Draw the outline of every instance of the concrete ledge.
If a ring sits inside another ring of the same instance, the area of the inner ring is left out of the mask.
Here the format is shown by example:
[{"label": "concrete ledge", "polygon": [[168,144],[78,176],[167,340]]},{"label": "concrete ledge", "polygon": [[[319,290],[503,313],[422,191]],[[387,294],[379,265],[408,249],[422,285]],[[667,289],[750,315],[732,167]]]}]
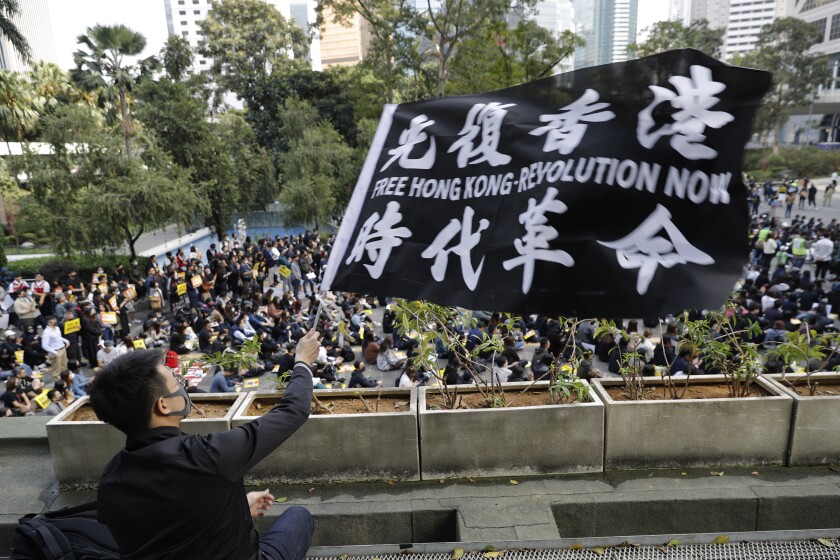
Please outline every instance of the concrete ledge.
[{"label": "concrete ledge", "polygon": [[7,418],[0,420],[0,446],[4,446],[19,441],[29,441],[43,439],[47,439],[46,423],[53,417],[41,416],[30,416],[18,418]]}]

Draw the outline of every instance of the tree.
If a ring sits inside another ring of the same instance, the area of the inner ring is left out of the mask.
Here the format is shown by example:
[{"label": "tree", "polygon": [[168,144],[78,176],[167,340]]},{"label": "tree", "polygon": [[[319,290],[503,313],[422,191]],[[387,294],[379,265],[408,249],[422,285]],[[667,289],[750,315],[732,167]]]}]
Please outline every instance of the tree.
[{"label": "tree", "polygon": [[6,70],[0,70],[0,132],[8,145],[10,139],[18,142],[22,141],[25,134],[34,130],[38,124],[39,114],[42,105],[41,100],[34,92],[29,82],[20,74]]},{"label": "tree", "polygon": [[187,40],[177,35],[170,35],[164,45],[160,53],[160,59],[167,74],[173,81],[180,82],[187,74],[187,70],[192,66],[194,55],[192,48]]},{"label": "tree", "polygon": [[757,39],[755,50],[743,56],[737,63],[744,65],[769,71],[774,76],[771,88],[763,100],[756,123],[765,130],[772,130],[771,143],[774,153],[778,153],[780,131],[792,108],[809,104],[816,98],[818,86],[826,82],[830,76],[826,58],[822,53],[810,51],[811,47],[821,42],[821,34],[816,26],[796,18],[782,18],[762,27]]},{"label": "tree", "polygon": [[674,49],[693,48],[715,58],[720,58],[723,41],[724,29],[720,28],[714,29],[709,27],[708,20],[700,19],[686,26],[679,21],[660,21],[645,29],[642,34],[647,33],[645,42],[629,44],[627,48],[628,53],[640,57],[647,56]]},{"label": "tree", "polygon": [[557,37],[531,20],[522,20],[515,27],[509,28],[504,20],[487,27],[484,34],[464,40],[452,60],[450,71],[450,93],[457,94],[478,93],[511,86],[545,77],[564,59],[573,55],[575,48],[583,44],[583,40],[571,31],[566,31]]},{"label": "tree", "polygon": [[[135,133],[131,119],[128,95],[138,78],[149,73],[158,67],[158,62],[153,56],[140,60],[134,65],[127,64],[125,58],[139,55],[146,46],[145,36],[123,25],[108,26],[98,25],[87,29],[87,34],[80,35],[77,39],[77,43],[86,47],[87,51],[80,49],[74,53],[74,62],[76,66],[71,75],[74,81],[86,90],[98,92],[100,106],[113,107],[114,101],[118,102],[121,127],[124,141],[126,157],[131,157],[131,136]],[[115,115],[111,114],[109,119],[116,120]]]},{"label": "tree", "polygon": [[[200,55],[213,59],[211,71],[217,83],[227,90],[234,92],[248,104],[252,105],[254,90],[264,84],[267,77],[276,71],[282,73],[295,68],[308,67],[307,58],[309,39],[302,29],[289,21],[270,3],[259,0],[220,0],[214,3],[206,18],[199,22],[203,40],[199,48]],[[271,108],[254,106],[254,110]]]},{"label": "tree", "polygon": [[172,222],[188,225],[196,211],[201,209],[201,202],[183,169],[176,165],[156,145],[151,135],[142,135],[137,138],[142,151],[139,157],[125,158],[121,149],[123,138],[114,134],[83,106],[68,104],[43,118],[42,136],[52,147],[52,155],[25,154],[12,171],[26,170],[32,194],[42,207],[48,210],[49,221],[45,225],[58,252],[67,255],[77,251],[97,251],[104,247],[117,248],[125,243],[134,257],[134,242],[148,228],[157,228]]},{"label": "tree", "polygon": [[42,102],[42,109],[46,112],[52,112],[60,103],[71,103],[80,97],[76,94],[67,73],[55,64],[43,61],[39,61],[33,64],[28,74],[34,93]]},{"label": "tree", "polygon": [[[415,24],[418,34],[427,39],[430,45],[429,53],[437,61],[437,96],[445,96],[450,63],[462,41],[472,36],[479,35],[494,23],[504,19],[512,10],[511,0],[441,0],[438,7],[433,9],[432,0],[427,0],[425,8],[417,12]],[[522,12],[535,4],[534,0],[525,0],[516,8]]]},{"label": "tree", "polygon": [[13,47],[25,61],[31,60],[31,48],[26,38],[22,35],[12,20],[21,13],[20,4],[20,0],[0,0],[0,35],[6,37]]},{"label": "tree", "polygon": [[284,205],[285,218],[288,224],[314,223],[324,223],[338,208],[346,204],[349,199],[359,169],[355,164],[354,153],[328,121],[318,118],[318,113],[305,101],[290,99],[281,117],[284,123],[284,132],[290,140],[289,150],[283,155],[282,168],[284,174],[280,200]]}]

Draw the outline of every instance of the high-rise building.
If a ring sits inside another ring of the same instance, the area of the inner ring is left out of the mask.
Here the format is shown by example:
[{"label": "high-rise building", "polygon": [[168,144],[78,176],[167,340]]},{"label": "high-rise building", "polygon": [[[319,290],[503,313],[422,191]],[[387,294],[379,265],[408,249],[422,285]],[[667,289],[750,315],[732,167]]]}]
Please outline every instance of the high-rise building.
[{"label": "high-rise building", "polygon": [[[536,24],[545,29],[551,32],[556,39],[565,31],[575,31],[574,16],[574,11],[572,0],[544,0],[536,3],[532,17]],[[562,73],[574,70],[574,57],[573,55],[560,61],[553,71],[556,73]]]},{"label": "high-rise building", "polygon": [[637,25],[638,0],[574,0],[574,8],[576,32],[585,39],[586,45],[575,50],[575,69],[627,60],[627,46],[636,41]]},{"label": "high-rise building", "polygon": [[[203,37],[198,23],[204,19],[212,8],[213,0],[164,0],[168,30],[169,35],[179,35],[188,40],[192,48],[196,50]],[[306,31],[309,25],[314,21],[314,0],[264,0],[268,3],[274,5],[285,18],[294,22]],[[212,60],[197,55],[192,71],[204,71],[212,67]],[[316,58],[312,54],[319,54],[317,41],[313,41],[310,51],[313,69],[320,69],[320,55]],[[307,21],[297,21],[294,16],[305,17]]]},{"label": "high-rise building", "polygon": [[[57,63],[57,57],[47,0],[20,0],[20,13],[11,20],[29,44],[33,61],[43,61]],[[5,36],[0,36],[0,68],[21,72],[26,71],[30,68],[30,64],[23,60]]]},{"label": "high-rise building", "polygon": [[360,62],[367,54],[371,39],[369,25],[359,14],[355,14],[348,25],[334,22],[332,12],[328,7],[323,10],[324,24],[320,31],[320,45],[321,65],[325,68],[332,66],[351,66]]},{"label": "high-rise building", "polygon": [[783,131],[780,141],[784,143],[830,142],[835,143],[840,142],[840,3],[835,1],[817,0],[790,0],[787,15],[804,20],[815,25],[818,31],[819,42],[812,47],[812,51],[824,54],[831,73],[828,83],[819,87],[819,95],[814,102],[794,110]]},{"label": "high-rise building", "polygon": [[738,53],[748,52],[754,50],[758,34],[763,26],[773,22],[776,18],[785,16],[787,0],[729,0],[729,11],[724,42],[724,58],[728,60]]},{"label": "high-rise building", "polygon": [[[723,58],[729,60],[739,53],[748,52],[754,49],[758,34],[763,26],[787,14],[788,2],[794,0],[692,0],[691,5],[691,22],[706,19],[709,23],[709,27],[725,30],[722,51]],[[799,4],[811,2],[825,3],[825,0],[796,0]]]},{"label": "high-rise building", "polygon": [[671,21],[677,21],[686,26],[690,25],[691,19],[692,0],[670,0],[669,5],[668,19]]}]

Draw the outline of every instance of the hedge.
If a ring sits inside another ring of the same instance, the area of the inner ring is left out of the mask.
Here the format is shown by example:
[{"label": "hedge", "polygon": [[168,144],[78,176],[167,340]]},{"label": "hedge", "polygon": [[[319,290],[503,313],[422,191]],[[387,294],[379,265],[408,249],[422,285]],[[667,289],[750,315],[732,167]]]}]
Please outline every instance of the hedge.
[{"label": "hedge", "polygon": [[102,255],[98,256],[84,255],[77,255],[69,257],[46,257],[30,258],[9,262],[7,266],[13,272],[22,274],[25,278],[31,278],[37,273],[43,274],[47,280],[51,282],[58,278],[63,280],[72,269],[76,270],[81,278],[86,282],[96,271],[101,266],[109,275],[120,264],[128,267],[131,257],[120,255]]},{"label": "hedge", "polygon": [[792,178],[799,178],[808,177],[812,178],[829,176],[834,171],[840,171],[840,152],[823,150],[813,147],[803,147],[799,148],[782,148],[778,154],[773,154],[771,149],[747,150],[744,155],[743,168],[748,175],[753,175],[757,180],[774,179],[782,179],[786,174]]}]

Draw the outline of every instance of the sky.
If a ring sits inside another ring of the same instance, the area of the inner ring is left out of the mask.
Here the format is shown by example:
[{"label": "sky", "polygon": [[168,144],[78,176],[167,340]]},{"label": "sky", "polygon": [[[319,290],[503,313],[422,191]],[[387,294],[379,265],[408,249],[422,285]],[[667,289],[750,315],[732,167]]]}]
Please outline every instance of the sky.
[{"label": "sky", "polygon": [[[59,65],[67,70],[73,67],[72,53],[77,49],[76,38],[89,27],[98,24],[112,25],[122,23],[143,34],[147,40],[147,46],[142,57],[157,54],[165,42],[167,35],[164,0],[48,0]],[[655,22],[667,18],[668,10],[668,0],[639,0],[638,32]]]}]

